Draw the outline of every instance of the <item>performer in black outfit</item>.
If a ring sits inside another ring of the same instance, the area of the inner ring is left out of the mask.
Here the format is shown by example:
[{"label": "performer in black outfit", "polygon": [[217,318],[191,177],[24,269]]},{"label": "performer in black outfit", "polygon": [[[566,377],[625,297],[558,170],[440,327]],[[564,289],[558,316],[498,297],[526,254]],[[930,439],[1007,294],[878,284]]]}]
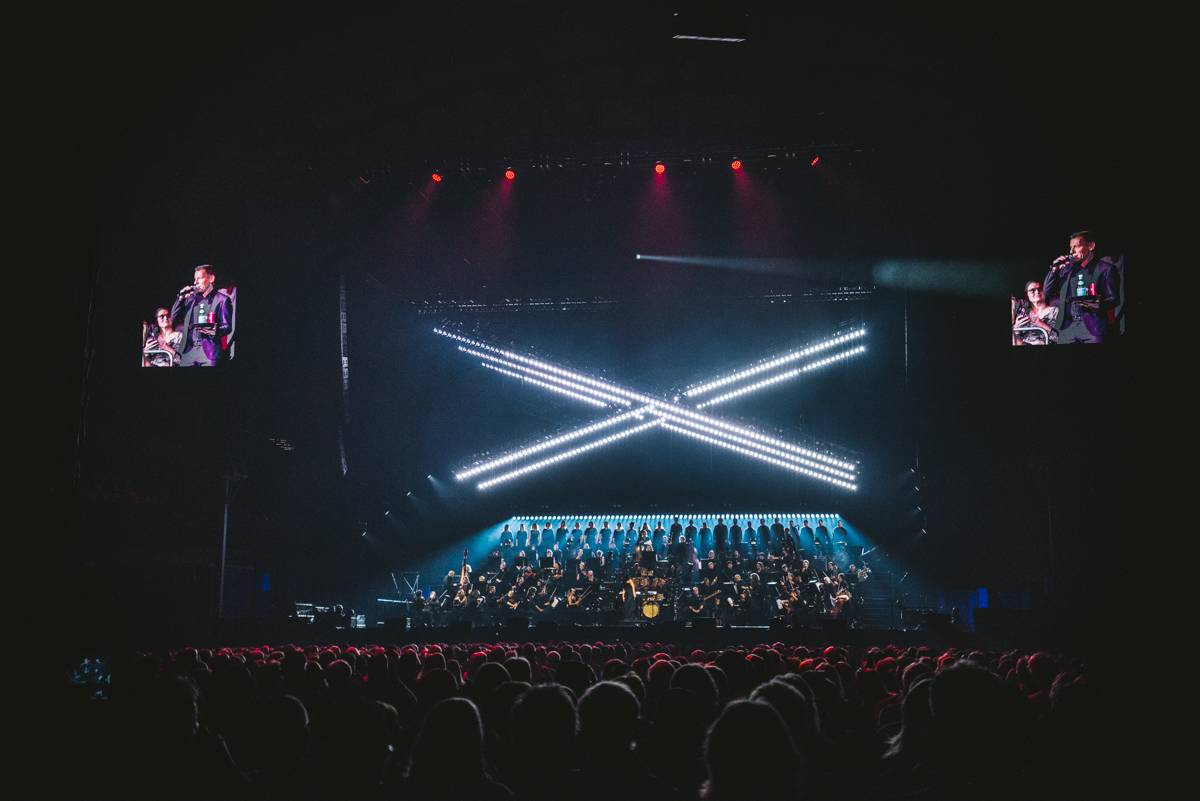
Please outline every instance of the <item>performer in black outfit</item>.
[{"label": "performer in black outfit", "polygon": [[818,524],[813,537],[818,544],[818,548],[824,553],[827,558],[831,556],[833,552],[832,543],[829,530],[825,525],[824,519],[818,519]]},{"label": "performer in black outfit", "polygon": [[713,531],[715,540],[715,549],[717,553],[724,553],[727,548],[727,541],[728,529],[724,522],[723,518],[719,518]]},{"label": "performer in black outfit", "polygon": [[803,519],[800,531],[801,539],[801,547],[806,549],[811,548],[815,554],[816,549],[816,545],[814,532],[807,519]]},{"label": "performer in black outfit", "polygon": [[677,515],[673,520],[669,533],[672,541],[677,541],[679,535],[683,532],[683,528]]},{"label": "performer in black outfit", "polygon": [[784,537],[784,528],[779,518],[775,517],[771,527],[772,543],[771,552],[777,554],[781,552],[782,545]]},{"label": "performer in black outfit", "polygon": [[1120,269],[1110,258],[1096,258],[1096,241],[1088,230],[1073,233],[1069,240],[1070,255],[1055,260],[1041,284],[1046,298],[1058,298],[1053,302],[1059,309],[1056,326],[1059,344],[1097,344],[1115,339],[1119,335],[1118,322],[1121,302]]},{"label": "performer in black outfit", "polygon": [[181,290],[171,310],[171,319],[175,328],[182,331],[184,336],[179,366],[216,367],[223,363],[226,358],[226,352],[223,348],[223,339],[233,334],[233,320],[232,299],[225,293],[215,288],[215,274],[211,265],[199,265],[194,269],[194,284]]}]

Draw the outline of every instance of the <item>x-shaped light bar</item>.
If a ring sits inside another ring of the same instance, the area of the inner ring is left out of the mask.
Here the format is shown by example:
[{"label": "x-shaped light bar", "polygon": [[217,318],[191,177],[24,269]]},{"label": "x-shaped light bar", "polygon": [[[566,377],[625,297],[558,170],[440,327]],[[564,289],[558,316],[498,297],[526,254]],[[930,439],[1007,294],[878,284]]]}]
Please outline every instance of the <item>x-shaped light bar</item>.
[{"label": "x-shaped light bar", "polygon": [[[509,351],[435,327],[434,333],[458,342],[459,351],[480,359],[483,367],[596,407],[619,409],[615,415],[524,448],[514,450],[457,472],[454,477],[461,481],[495,471],[537,455],[550,454],[477,483],[480,491],[553,465],[652,428],[659,427],[851,491],[857,491],[857,465],[820,450],[765,435],[749,427],[733,423],[700,411],[863,353],[867,347],[855,343],[866,336],[865,327],[853,330],[685,390],[681,397],[690,400],[724,389],[689,408],[677,400],[653,397],[531,357]],[[600,434],[577,445],[570,444]]]}]

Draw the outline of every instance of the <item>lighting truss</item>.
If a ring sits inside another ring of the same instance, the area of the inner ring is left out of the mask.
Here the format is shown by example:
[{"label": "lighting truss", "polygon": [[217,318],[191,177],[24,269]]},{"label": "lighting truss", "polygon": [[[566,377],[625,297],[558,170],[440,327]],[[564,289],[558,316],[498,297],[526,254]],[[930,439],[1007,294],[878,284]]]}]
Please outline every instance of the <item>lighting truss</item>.
[{"label": "lighting truss", "polygon": [[[644,394],[534,358],[502,349],[435,327],[435,333],[459,342],[458,350],[481,359],[481,365],[505,375],[543,387],[596,407],[639,405],[607,419],[568,432],[532,446],[516,450],[456,472],[456,479],[465,480],[626,422],[637,421],[635,425],[576,446],[476,484],[482,490],[525,475],[657,426],[853,492],[857,487],[854,463],[708,415],[680,404]],[[683,395],[694,396],[730,385],[865,336],[865,329],[857,329],[690,389]],[[725,393],[698,405],[697,409],[733,399],[865,352],[865,346],[860,345]]]}]

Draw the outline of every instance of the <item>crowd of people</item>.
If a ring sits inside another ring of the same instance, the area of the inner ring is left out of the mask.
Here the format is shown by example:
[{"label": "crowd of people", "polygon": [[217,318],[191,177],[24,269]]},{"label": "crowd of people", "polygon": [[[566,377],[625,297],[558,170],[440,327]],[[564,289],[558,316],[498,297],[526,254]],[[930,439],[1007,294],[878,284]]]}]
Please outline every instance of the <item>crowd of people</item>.
[{"label": "crowd of people", "polygon": [[268,645],[145,652],[116,663],[111,700],[78,705],[92,716],[69,726],[87,757],[76,763],[97,797],[280,798],[614,799],[632,794],[655,799],[950,798],[1073,797],[1102,728],[1085,664],[1069,656],[1041,651],[933,651],[926,647],[807,647],[773,643],[714,651],[658,642],[531,643],[483,642],[459,645],[428,643],[372,646]]},{"label": "crowd of people", "polygon": [[663,521],[635,523],[584,521],[535,522],[504,525],[487,565],[477,572],[467,562],[466,552],[458,571],[448,570],[441,587],[412,594],[410,610],[414,624],[439,625],[453,621],[496,622],[516,616],[584,623],[611,622],[712,619],[727,624],[763,624],[780,616],[802,624],[820,618],[838,618],[854,624],[860,612],[859,587],[872,573],[860,554],[856,562],[840,519],[831,532],[824,519],[798,521],[760,518],[756,528],[752,520],[716,518],[684,521],[675,516],[667,529]]}]

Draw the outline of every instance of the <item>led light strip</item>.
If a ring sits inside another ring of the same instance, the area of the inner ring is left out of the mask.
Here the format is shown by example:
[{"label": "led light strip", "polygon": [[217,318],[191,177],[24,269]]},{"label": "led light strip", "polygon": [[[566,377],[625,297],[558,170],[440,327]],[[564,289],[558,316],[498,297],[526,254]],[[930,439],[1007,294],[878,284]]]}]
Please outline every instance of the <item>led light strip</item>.
[{"label": "led light strip", "polygon": [[762,388],[794,378],[802,374],[848,358],[866,351],[866,346],[859,346],[847,351],[824,358],[806,365],[739,388],[714,397],[697,405],[697,409],[707,408],[758,390]]},{"label": "led light strip", "polygon": [[515,353],[497,348],[475,340],[435,328],[434,332],[438,334],[513,361],[517,362],[612,393],[631,400],[645,403],[653,401],[653,398],[629,391],[603,381],[560,368],[554,365]]},{"label": "led light strip", "polygon": [[460,351],[495,364],[501,365],[549,381],[571,386],[578,392],[585,393],[592,398],[601,398],[607,402],[602,405],[616,404],[628,407],[632,405],[629,401],[610,392],[598,390],[568,379],[563,378],[551,372],[532,368],[486,353],[459,346]]},{"label": "led light strip", "polygon": [[514,451],[455,473],[456,480],[463,480],[550,449],[603,429],[607,428],[634,417],[641,417],[637,410],[623,413],[599,422],[566,433],[529,447]]},{"label": "led light strip", "polygon": [[497,530],[505,523],[516,524],[525,522],[558,521],[574,522],[582,521],[623,523],[627,520],[638,522],[665,522],[675,517],[681,520],[714,520],[720,518],[735,520],[750,519],[811,520],[843,520],[843,515],[832,513],[816,513],[806,512],[796,513],[764,512],[736,513],[721,511],[713,513],[683,512],[666,512],[650,514],[642,513],[614,513],[612,511],[593,514],[584,514],[572,513],[557,515],[516,515],[496,525]]},{"label": "led light strip", "polygon": [[[796,465],[803,465],[832,475],[842,479],[855,479],[853,473],[812,461],[801,456],[758,443],[746,438],[691,420],[678,413],[679,409],[671,405],[660,405],[655,408],[647,406],[640,410],[658,415],[662,418],[673,420],[676,424],[688,426],[701,431],[711,436],[733,441],[747,447],[755,449],[764,454],[785,459]],[[580,389],[608,399],[605,393],[579,386],[565,379],[553,376],[548,376],[552,381],[561,382],[575,389]],[[473,353],[484,358],[506,363],[500,359],[483,354]],[[714,442],[737,452],[736,446]],[[523,371],[531,369],[514,364],[515,369]],[[504,374],[514,375],[509,371],[493,367]]]},{"label": "led light strip", "polygon": [[608,408],[608,404],[571,390],[499,367],[484,361],[481,366],[528,383],[548,389],[600,408]]},{"label": "led light strip", "polygon": [[731,424],[719,419],[693,411],[677,405],[656,401],[653,406],[657,409],[667,408],[683,416],[712,427],[739,434],[761,443],[774,446],[844,470],[855,471],[857,465],[787,442],[769,437],[751,429]]},{"label": "led light strip", "polygon": [[496,485],[522,476],[569,459],[581,454],[604,446],[654,427],[660,425],[660,421],[656,419],[554,455],[550,457],[500,475],[477,484],[477,489],[484,490]]},{"label": "led light strip", "polygon": [[831,477],[826,474],[813,471],[790,462],[772,457],[753,450],[732,446],[705,435],[692,430],[664,422],[662,428],[715,445],[721,446],[739,453],[745,456],[769,463],[781,468],[806,475],[812,478],[824,481],[850,491],[857,491],[857,484]]},{"label": "led light strip", "polygon": [[781,366],[861,337],[866,335],[866,328],[861,328],[802,349],[788,353],[783,356],[721,378],[688,389],[683,394],[688,397],[694,397]]},{"label": "led light strip", "polygon": [[710,436],[722,439],[726,442],[713,443],[740,452],[737,446],[748,447],[760,453],[782,459],[798,466],[804,466],[843,479],[853,481],[857,476],[852,472],[830,467],[769,446],[762,445],[738,436],[700,425],[680,417],[659,411],[658,413],[678,425],[682,425]]},{"label": "led light strip", "polygon": [[667,402],[559,368],[551,364],[493,347],[481,342],[435,328],[435,333],[472,346],[533,367],[558,376],[592,386],[614,395],[643,403],[656,409],[667,409],[711,426],[740,434],[754,440],[790,451],[834,466],[844,470],[856,470],[855,465],[791,443],[765,436],[752,429],[734,425],[710,416],[698,413],[677,404]]}]

